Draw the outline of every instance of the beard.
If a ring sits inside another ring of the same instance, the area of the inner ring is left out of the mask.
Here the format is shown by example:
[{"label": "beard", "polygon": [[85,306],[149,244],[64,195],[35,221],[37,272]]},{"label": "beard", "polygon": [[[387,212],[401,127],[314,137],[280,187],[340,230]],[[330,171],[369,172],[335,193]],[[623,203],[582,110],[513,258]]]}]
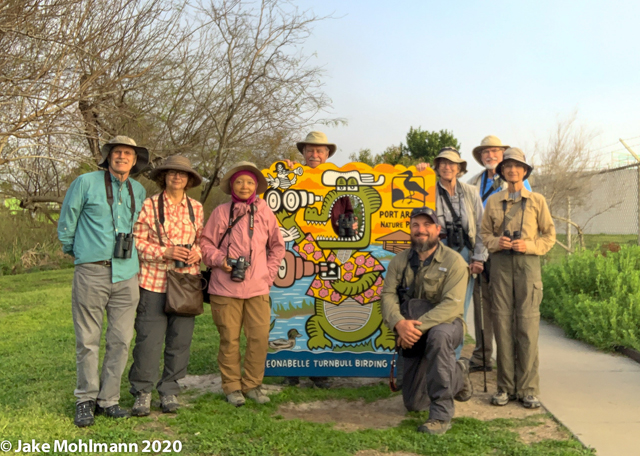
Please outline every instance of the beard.
[{"label": "beard", "polygon": [[494,163],[496,164],[484,164],[484,167],[488,170],[495,170],[497,167],[498,163]]},{"label": "beard", "polygon": [[434,239],[428,238],[424,241],[419,239],[412,236],[411,241],[411,246],[416,252],[420,253],[428,251],[435,247],[439,242],[439,238],[435,237]]}]

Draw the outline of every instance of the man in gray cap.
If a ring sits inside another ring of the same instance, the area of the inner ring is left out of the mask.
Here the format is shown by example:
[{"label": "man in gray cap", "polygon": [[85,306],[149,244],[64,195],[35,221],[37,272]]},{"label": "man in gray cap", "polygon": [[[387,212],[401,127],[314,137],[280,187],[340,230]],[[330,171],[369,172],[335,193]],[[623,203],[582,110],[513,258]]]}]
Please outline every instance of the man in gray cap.
[{"label": "man in gray cap", "polygon": [[491,285],[493,300],[491,312],[497,347],[497,393],[490,399],[493,405],[504,406],[511,400],[519,399],[526,408],[539,408],[538,342],[540,314],[539,308],[543,290],[539,257],[547,253],[554,246],[556,237],[555,228],[545,198],[541,194],[529,191],[524,186],[524,180],[530,176],[533,168],[526,160],[524,153],[519,148],[509,148],[504,153],[504,159],[495,170],[508,184],[508,188],[489,197],[481,227],[483,241],[490,253],[491,267]]},{"label": "man in gray cap", "polygon": [[[65,196],[58,224],[58,236],[64,252],[75,257],[75,267],[72,291],[72,313],[76,337],[77,386],[74,393],[77,399],[74,423],[81,428],[94,424],[94,414],[101,414],[114,418],[122,418],[130,415],[119,406],[121,377],[127,362],[130,342],[132,338],[139,293],[137,274],[139,270],[138,257],[133,240],[132,229],[146,195],[144,187],[128,176],[142,171],[148,165],[149,157],[147,149],[136,145],[135,141],[125,136],[116,136],[101,148],[102,160],[98,166],[105,169],[81,175],[72,182]],[[107,314],[106,348],[101,375],[99,375],[99,349],[105,310]]]},{"label": "man in gray cap", "polygon": [[[491,323],[491,312],[492,296],[489,290],[490,272],[490,264],[487,259],[480,277],[475,281],[473,289],[475,337],[476,345],[470,361],[470,371],[475,372],[484,370],[488,372],[492,371],[493,339],[493,327]],[[498,137],[490,135],[482,139],[481,144],[473,149],[473,158],[486,169],[473,176],[467,183],[475,187],[481,198],[484,207],[489,196],[496,193],[507,189],[507,182],[501,178],[496,171],[498,164],[502,161],[504,152],[509,146],[502,143]],[[525,178],[524,185],[527,190],[532,191],[529,182]],[[484,331],[484,345],[481,339]],[[482,310],[479,306],[482,302]]]},{"label": "man in gray cap", "polygon": [[417,431],[432,434],[443,434],[451,428],[451,422],[455,409],[453,400],[466,401],[472,397],[472,387],[468,373],[468,364],[462,360],[456,361],[455,349],[462,343],[465,330],[463,307],[469,276],[469,268],[462,256],[439,241],[441,229],[435,211],[426,207],[413,209],[410,219],[411,248],[398,253],[389,264],[381,300],[384,323],[398,334],[397,345],[402,348],[403,366],[403,381],[402,388],[404,404],[409,411],[420,411],[429,409],[429,420],[419,427]]}]

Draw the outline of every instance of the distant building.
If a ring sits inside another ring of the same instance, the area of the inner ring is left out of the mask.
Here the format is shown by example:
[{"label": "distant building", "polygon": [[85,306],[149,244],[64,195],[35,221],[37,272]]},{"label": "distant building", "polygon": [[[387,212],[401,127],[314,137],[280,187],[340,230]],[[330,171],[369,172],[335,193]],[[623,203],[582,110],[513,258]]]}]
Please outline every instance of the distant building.
[{"label": "distant building", "polygon": [[394,232],[376,239],[377,242],[383,242],[383,249],[396,254],[408,248],[410,248],[411,244],[411,239],[409,234],[401,230],[398,230]]}]

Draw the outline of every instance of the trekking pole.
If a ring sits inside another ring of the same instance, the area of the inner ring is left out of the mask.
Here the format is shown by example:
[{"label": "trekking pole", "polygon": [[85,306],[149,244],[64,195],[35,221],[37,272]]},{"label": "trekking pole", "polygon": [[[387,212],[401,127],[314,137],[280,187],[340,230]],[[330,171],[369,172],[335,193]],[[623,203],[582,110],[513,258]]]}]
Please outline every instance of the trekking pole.
[{"label": "trekking pole", "polygon": [[482,342],[481,342],[483,362],[484,386],[484,392],[487,392],[486,364],[485,344],[484,323],[483,301],[482,278],[482,272],[478,274],[479,286],[479,295],[480,297],[479,302],[480,308],[481,330],[481,334]]}]

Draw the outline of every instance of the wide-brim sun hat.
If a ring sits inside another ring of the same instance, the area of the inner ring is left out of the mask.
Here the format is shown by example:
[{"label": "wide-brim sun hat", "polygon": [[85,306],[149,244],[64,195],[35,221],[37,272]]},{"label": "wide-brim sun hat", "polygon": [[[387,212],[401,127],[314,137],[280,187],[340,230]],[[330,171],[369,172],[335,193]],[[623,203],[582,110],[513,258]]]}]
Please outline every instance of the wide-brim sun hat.
[{"label": "wide-brim sun hat", "polygon": [[499,138],[492,135],[484,137],[481,144],[473,149],[472,154],[474,158],[480,165],[484,166],[484,163],[482,162],[481,155],[483,150],[489,148],[501,148],[504,150],[508,149],[510,146],[503,144]]},{"label": "wide-brim sun hat", "polygon": [[334,143],[329,143],[327,136],[323,132],[315,131],[311,131],[307,136],[304,141],[297,142],[296,146],[300,153],[303,153],[304,147],[306,145],[327,146],[329,150],[329,158],[336,152],[337,147]]},{"label": "wide-brim sun hat", "polygon": [[523,151],[518,148],[512,147],[505,150],[502,161],[496,166],[496,171],[502,180],[506,180],[504,176],[502,171],[504,163],[508,160],[513,160],[522,164],[526,166],[527,170],[524,177],[523,176],[523,181],[527,179],[531,174],[534,168],[527,162],[526,157]]},{"label": "wide-brim sun hat", "polygon": [[454,163],[459,164],[460,170],[457,177],[461,177],[463,175],[467,172],[467,163],[461,156],[458,150],[452,147],[446,147],[441,149],[437,155],[434,160],[434,170],[438,174],[439,160],[446,159]]},{"label": "wide-brim sun hat", "polygon": [[259,195],[264,193],[268,188],[268,184],[265,177],[255,164],[247,161],[241,161],[234,164],[230,170],[223,177],[220,182],[220,189],[225,193],[231,195],[231,184],[230,180],[235,173],[245,170],[253,173],[257,179],[257,183],[256,194]]},{"label": "wide-brim sun hat", "polygon": [[109,165],[107,159],[109,154],[113,148],[118,145],[122,145],[130,147],[134,149],[136,153],[136,163],[131,169],[130,174],[137,174],[143,171],[148,166],[149,160],[149,154],[148,149],[137,145],[133,139],[122,135],[117,135],[101,147],[102,162],[97,165],[102,168],[108,169]]},{"label": "wide-brim sun hat", "polygon": [[178,155],[174,155],[165,158],[160,166],[154,169],[149,173],[149,177],[153,180],[157,180],[157,179],[161,172],[170,170],[187,172],[193,179],[193,187],[199,186],[203,180],[199,173],[193,169],[189,159],[183,156]]}]

